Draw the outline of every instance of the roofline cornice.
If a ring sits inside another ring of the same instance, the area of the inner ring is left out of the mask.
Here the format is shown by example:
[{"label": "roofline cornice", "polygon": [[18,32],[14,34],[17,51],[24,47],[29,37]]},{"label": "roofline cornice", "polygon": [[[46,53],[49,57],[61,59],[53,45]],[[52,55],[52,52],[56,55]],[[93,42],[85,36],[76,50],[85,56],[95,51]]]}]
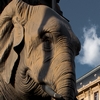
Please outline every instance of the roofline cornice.
[{"label": "roofline cornice", "polygon": [[84,79],[99,69],[100,69],[100,65],[99,65],[92,70],[78,79],[76,80],[76,84],[77,83]]}]

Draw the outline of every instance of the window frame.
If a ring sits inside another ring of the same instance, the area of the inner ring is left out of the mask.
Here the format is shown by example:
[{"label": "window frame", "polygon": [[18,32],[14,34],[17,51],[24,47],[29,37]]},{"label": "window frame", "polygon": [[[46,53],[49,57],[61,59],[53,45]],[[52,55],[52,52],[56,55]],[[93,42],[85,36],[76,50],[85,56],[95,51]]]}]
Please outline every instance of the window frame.
[{"label": "window frame", "polygon": [[99,100],[99,91],[95,91],[97,92],[94,92],[94,100]]}]

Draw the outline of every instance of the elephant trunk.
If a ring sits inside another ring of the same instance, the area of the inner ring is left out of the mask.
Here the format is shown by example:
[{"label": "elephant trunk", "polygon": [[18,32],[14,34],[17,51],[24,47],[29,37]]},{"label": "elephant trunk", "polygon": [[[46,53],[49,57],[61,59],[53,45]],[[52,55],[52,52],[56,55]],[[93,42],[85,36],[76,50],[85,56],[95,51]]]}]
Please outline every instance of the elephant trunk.
[{"label": "elephant trunk", "polygon": [[[57,78],[55,82],[56,86],[56,92],[65,98],[65,100],[74,100],[75,96],[76,84],[75,78],[76,80],[75,75],[71,70],[67,69],[61,69],[61,67],[59,72],[63,72],[62,71],[65,73],[57,73],[55,74],[59,74],[59,78],[58,79]],[[65,71],[66,70],[68,71]]]},{"label": "elephant trunk", "polygon": [[[74,71],[71,70],[73,69],[64,69],[66,68],[62,67],[63,65],[62,63],[62,66],[56,70],[54,80],[55,80],[54,85],[55,88],[52,89],[49,85],[45,84],[42,84],[42,87],[44,91],[52,97],[53,97],[52,100],[55,100],[53,99],[58,100],[74,100],[76,95],[75,91],[76,93],[76,80]],[[55,79],[56,76],[56,81]],[[68,65],[67,63],[66,65]],[[69,67],[71,67],[70,65]]]},{"label": "elephant trunk", "polygon": [[56,48],[55,50],[56,54],[53,59],[54,59],[52,63],[52,66],[55,66],[55,69],[53,71],[54,76],[53,80],[55,88],[54,90],[63,97],[64,97],[65,100],[74,100],[76,93],[75,94],[76,90],[76,81],[75,68],[74,57],[75,59],[74,49],[72,49],[72,45],[66,45],[67,42],[61,41],[60,40],[61,44],[60,42],[60,49],[58,44],[57,46],[56,44]]}]

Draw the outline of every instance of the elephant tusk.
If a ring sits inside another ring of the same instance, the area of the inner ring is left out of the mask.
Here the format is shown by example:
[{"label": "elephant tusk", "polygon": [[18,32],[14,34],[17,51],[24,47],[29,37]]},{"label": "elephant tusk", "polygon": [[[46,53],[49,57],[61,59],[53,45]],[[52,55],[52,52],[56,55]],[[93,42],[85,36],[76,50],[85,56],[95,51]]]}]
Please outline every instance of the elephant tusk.
[{"label": "elephant tusk", "polygon": [[54,93],[54,98],[57,100],[65,100],[62,96],[56,93]]},{"label": "elephant tusk", "polygon": [[42,87],[45,92],[49,94],[49,95],[57,100],[64,100],[64,98],[59,94],[53,91],[53,89],[51,89],[48,85],[44,84],[42,84]]},{"label": "elephant tusk", "polygon": [[54,94],[54,98],[61,98],[61,96],[59,94],[55,93]]},{"label": "elephant tusk", "polygon": [[56,97],[56,93],[54,93],[54,97]]}]

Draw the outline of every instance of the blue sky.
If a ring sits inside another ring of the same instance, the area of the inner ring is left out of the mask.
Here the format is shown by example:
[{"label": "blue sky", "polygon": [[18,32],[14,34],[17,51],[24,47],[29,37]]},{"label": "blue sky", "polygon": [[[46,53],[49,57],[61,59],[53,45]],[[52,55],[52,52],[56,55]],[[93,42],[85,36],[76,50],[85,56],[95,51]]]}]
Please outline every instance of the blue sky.
[{"label": "blue sky", "polygon": [[76,57],[75,61],[76,65],[76,76],[77,80],[79,78],[93,69],[99,65],[100,65],[100,0],[60,0],[59,6],[60,5],[62,12],[63,10],[63,15],[68,19],[71,21],[69,22],[72,28],[72,29],[76,35],[79,39],[81,43],[81,49],[80,54]]}]

